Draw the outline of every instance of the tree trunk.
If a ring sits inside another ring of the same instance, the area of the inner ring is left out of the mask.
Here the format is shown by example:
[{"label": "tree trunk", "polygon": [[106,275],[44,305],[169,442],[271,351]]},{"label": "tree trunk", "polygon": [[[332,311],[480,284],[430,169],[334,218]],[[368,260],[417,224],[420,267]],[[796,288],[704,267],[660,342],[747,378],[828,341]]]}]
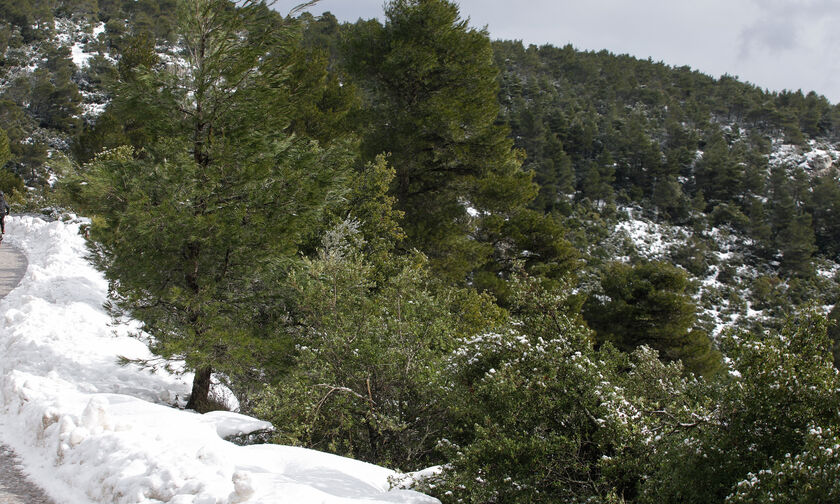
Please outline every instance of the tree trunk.
[{"label": "tree trunk", "polygon": [[207,411],[209,391],[210,389],[210,379],[212,371],[211,366],[207,365],[196,370],[190,397],[185,409],[192,409],[202,413]]}]

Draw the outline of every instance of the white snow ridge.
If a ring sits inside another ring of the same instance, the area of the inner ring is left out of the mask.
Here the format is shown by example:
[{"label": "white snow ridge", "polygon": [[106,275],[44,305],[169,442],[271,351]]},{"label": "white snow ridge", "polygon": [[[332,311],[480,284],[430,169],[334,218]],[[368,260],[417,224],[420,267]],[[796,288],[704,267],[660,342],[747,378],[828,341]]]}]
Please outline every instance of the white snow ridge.
[{"label": "white snow ridge", "polygon": [[23,249],[30,263],[21,284],[0,302],[0,441],[12,447],[22,459],[25,471],[59,504],[118,503],[224,504],[229,503],[434,503],[438,500],[416,492],[390,488],[388,480],[395,472],[362,462],[301,448],[272,445],[238,447],[219,436],[268,426],[265,422],[231,413],[201,415],[171,407],[190,391],[184,379],[161,370],[153,374],[133,365],[119,366],[118,356],[147,359],[153,357],[143,343],[129,336],[126,328],[115,328],[102,306],[106,300],[107,284],[103,277],[84,260],[86,249],[77,224],[49,223],[34,217],[11,217],[7,219],[6,242]]}]

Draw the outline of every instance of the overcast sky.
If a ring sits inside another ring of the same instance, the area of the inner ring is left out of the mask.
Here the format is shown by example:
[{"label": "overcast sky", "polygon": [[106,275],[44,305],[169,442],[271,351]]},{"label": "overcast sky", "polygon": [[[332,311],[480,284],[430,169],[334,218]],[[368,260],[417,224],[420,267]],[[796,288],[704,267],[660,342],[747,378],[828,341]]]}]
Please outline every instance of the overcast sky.
[{"label": "overcast sky", "polygon": [[[649,58],[677,66],[686,65],[715,77],[726,73],[770,90],[793,89],[814,90],[835,103],[840,102],[840,0],[460,0],[461,15],[477,27],[487,27],[492,39],[517,39],[527,43],[561,45],[569,43],[580,49],[593,50],[605,49],[618,54],[627,53],[643,59]],[[384,0],[323,0],[307,10],[316,15],[328,10],[343,22],[376,17],[382,19]],[[303,0],[277,0],[274,7],[284,14]]]}]

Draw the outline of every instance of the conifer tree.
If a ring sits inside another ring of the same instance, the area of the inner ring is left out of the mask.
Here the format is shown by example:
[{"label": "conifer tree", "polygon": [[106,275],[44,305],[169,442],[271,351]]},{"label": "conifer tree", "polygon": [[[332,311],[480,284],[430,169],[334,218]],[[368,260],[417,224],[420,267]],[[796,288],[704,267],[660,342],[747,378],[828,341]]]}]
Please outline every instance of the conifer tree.
[{"label": "conifer tree", "polygon": [[298,41],[289,27],[262,2],[247,1],[238,7],[226,0],[182,0],[179,5],[180,28],[186,65],[178,69],[138,66],[119,88],[112,106],[124,123],[132,127],[139,149],[124,147],[103,153],[88,167],[78,191],[93,217],[93,256],[110,281],[116,306],[129,311],[153,337],[153,349],[166,357],[181,357],[196,374],[188,408],[204,408],[213,371],[232,377],[255,372],[265,379],[280,361],[276,354],[284,348],[273,330],[279,322],[271,300],[271,276],[281,262],[293,256],[304,229],[316,220],[338,186],[350,156],[340,138],[332,147],[286,133],[297,97],[288,69]]},{"label": "conifer tree", "polygon": [[484,263],[492,251],[492,245],[473,240],[470,235],[476,220],[470,218],[466,207],[472,206],[480,216],[486,212],[503,213],[522,206],[536,196],[536,190],[528,174],[521,170],[521,160],[512,148],[507,129],[495,123],[499,114],[497,74],[487,32],[468,27],[467,21],[460,18],[458,6],[446,0],[393,0],[385,6],[385,26],[372,22],[358,25],[346,44],[349,67],[369,94],[363,151],[369,159],[381,153],[390,153],[390,162],[397,172],[393,188],[399,209],[405,213],[403,224],[407,237],[407,245],[419,248],[428,255],[434,268],[453,281],[463,280],[468,272]]},{"label": "conifer tree", "polygon": [[716,132],[708,139],[702,158],[697,164],[695,175],[698,189],[702,189],[709,201],[719,201],[724,202],[731,201],[735,196],[740,194],[743,183],[743,167],[739,160],[731,152],[726,140],[720,132]]},{"label": "conifer tree", "polygon": [[594,161],[587,162],[580,185],[581,196],[592,200],[600,210],[606,205],[612,203],[615,197],[612,184],[615,179],[615,164],[612,157],[609,152],[605,152]]},{"label": "conifer tree", "polygon": [[687,369],[700,373],[712,372],[720,367],[720,355],[713,347],[707,335],[691,327],[695,321],[695,307],[686,291],[688,284],[687,276],[682,270],[662,262],[648,262],[635,266],[619,263],[610,264],[603,273],[601,279],[602,292],[589,298],[585,304],[583,313],[588,324],[595,330],[599,341],[610,341],[620,349],[628,352],[641,345],[647,345],[659,351],[662,358],[669,361],[682,360]]},{"label": "conifer tree", "polygon": [[781,230],[777,238],[782,257],[781,265],[789,272],[802,276],[810,276],[813,272],[813,266],[811,262],[812,255],[816,252],[815,237],[811,215],[803,212],[797,214],[785,228]]},{"label": "conifer tree", "polygon": [[812,202],[813,202],[813,218],[817,244],[821,252],[837,255],[840,250],[840,187],[837,182],[837,171],[833,170],[824,176],[818,177],[814,182]]}]

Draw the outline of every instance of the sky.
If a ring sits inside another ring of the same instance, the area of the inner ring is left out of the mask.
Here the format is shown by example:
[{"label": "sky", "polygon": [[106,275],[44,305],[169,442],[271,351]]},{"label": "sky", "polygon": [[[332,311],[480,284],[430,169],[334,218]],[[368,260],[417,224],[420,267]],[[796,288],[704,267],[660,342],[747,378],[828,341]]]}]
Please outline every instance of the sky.
[{"label": "sky", "polygon": [[[461,15],[477,28],[487,27],[492,39],[516,39],[528,44],[572,45],[579,49],[596,50],[606,49],[617,54],[627,54],[676,66],[686,65],[715,77],[728,74],[772,91],[802,89],[804,93],[813,90],[835,103],[840,102],[840,20],[840,0],[518,0],[460,0]],[[342,22],[377,17],[382,21],[384,0],[322,0],[306,10],[316,15],[329,10]],[[278,0],[273,7],[285,15],[302,0]]]}]

